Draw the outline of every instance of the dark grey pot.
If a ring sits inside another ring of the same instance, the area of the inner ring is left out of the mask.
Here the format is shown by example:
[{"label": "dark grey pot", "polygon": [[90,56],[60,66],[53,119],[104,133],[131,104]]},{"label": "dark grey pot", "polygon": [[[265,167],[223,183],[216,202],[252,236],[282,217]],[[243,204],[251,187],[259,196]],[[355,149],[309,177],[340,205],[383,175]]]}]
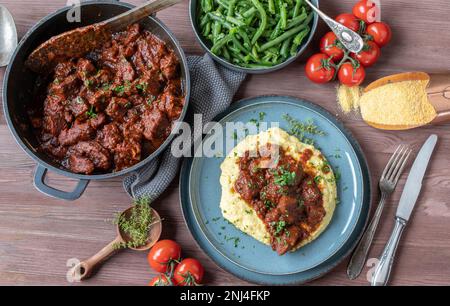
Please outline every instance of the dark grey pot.
[{"label": "dark grey pot", "polygon": [[[36,47],[53,36],[72,29],[105,20],[121,13],[133,7],[133,5],[112,0],[82,2],[81,7],[81,23],[68,23],[66,15],[70,7],[65,7],[45,17],[27,32],[20,42],[11,59],[4,76],[3,93],[3,101],[5,117],[8,125],[16,141],[27,154],[37,162],[37,166],[34,177],[34,184],[37,189],[47,195],[66,200],[76,200],[82,195],[90,180],[100,180],[125,175],[138,169],[153,159],[169,145],[174,135],[172,133],[157,150],[136,165],[118,172],[87,175],[73,173],[57,164],[44,154],[36,150],[38,142],[31,130],[26,110],[29,103],[32,99],[37,75],[33,73],[24,66],[25,59]],[[190,80],[186,57],[178,41],[166,26],[155,17],[150,17],[142,21],[143,25],[168,44],[174,51],[180,60],[183,88],[186,97],[186,101],[179,122],[184,119],[188,106],[190,90]],[[70,192],[62,191],[50,186],[45,183],[45,175],[48,170],[78,180],[77,186]]]}]

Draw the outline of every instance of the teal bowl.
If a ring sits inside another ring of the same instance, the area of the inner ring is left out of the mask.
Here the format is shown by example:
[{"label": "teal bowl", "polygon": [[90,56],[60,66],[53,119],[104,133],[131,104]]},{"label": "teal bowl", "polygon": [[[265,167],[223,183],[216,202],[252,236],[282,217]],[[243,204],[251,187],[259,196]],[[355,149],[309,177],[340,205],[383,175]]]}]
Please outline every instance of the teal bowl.
[{"label": "teal bowl", "polygon": [[[305,50],[310,43],[316,31],[318,23],[319,16],[315,13],[310,25],[311,29],[308,37],[298,48],[296,55],[290,57],[285,61],[279,64],[275,65],[271,67],[263,68],[248,68],[239,66],[229,62],[225,59],[218,56],[211,52],[211,44],[202,36],[201,31],[198,27],[197,20],[197,4],[200,2],[196,0],[190,0],[189,9],[190,21],[195,34],[197,39],[202,47],[215,61],[224,66],[230,69],[235,71],[253,74],[259,74],[268,73],[279,70],[287,66],[296,60]],[[319,0],[310,0],[316,7],[319,7]]]}]

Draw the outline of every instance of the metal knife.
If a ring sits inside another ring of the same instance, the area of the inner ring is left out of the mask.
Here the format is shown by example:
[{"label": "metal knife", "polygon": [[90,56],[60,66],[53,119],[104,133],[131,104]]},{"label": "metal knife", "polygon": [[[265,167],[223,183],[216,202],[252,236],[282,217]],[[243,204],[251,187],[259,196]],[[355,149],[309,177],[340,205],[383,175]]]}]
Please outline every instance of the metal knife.
[{"label": "metal knife", "polygon": [[423,178],[438,138],[437,135],[432,134],[426,141],[420,150],[412,166],[399,202],[395,218],[395,225],[391,235],[381,255],[381,257],[374,274],[373,275],[371,285],[374,286],[385,286],[388,282],[396,251],[400,238],[415,205],[421,190]]}]

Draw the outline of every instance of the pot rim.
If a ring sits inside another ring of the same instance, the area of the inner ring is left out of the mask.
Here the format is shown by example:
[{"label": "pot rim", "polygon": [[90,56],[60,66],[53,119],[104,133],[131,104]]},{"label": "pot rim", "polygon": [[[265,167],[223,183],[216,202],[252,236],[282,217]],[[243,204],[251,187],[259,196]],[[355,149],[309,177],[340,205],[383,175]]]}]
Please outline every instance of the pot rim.
[{"label": "pot rim", "polygon": [[[42,166],[55,173],[76,179],[87,180],[98,180],[116,177],[134,172],[158,156],[164,150],[169,146],[175,135],[172,130],[168,137],[164,140],[163,144],[151,154],[136,164],[120,171],[108,173],[87,175],[75,173],[55,166],[41,159],[34,151],[31,145],[27,145],[17,132],[10,115],[7,101],[8,91],[9,77],[12,65],[11,65],[24,44],[35,31],[44,24],[51,21],[51,19],[60,14],[68,11],[72,7],[66,6],[44,17],[28,30],[26,34],[22,37],[11,58],[4,75],[2,100],[3,98],[3,108],[8,127],[13,135],[15,140],[24,151],[29,156],[39,164],[36,166]],[[180,54],[180,63],[183,67],[185,72],[185,104],[179,118],[173,123],[183,122],[188,108],[190,93],[190,76],[186,57],[181,45],[173,33],[169,30],[167,26],[154,16],[147,16],[151,19],[156,22],[169,37],[177,48]],[[96,1],[87,1],[80,4],[81,7],[92,5],[107,4],[125,7],[130,9],[136,6],[131,4],[117,1],[118,0],[100,0]]]}]

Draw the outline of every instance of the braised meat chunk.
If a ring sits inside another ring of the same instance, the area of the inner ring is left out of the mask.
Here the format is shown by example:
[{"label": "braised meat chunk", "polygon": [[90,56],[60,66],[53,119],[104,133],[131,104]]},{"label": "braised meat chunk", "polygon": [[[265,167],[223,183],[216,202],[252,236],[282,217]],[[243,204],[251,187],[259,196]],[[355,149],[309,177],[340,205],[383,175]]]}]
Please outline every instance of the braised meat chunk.
[{"label": "braised meat chunk", "polygon": [[40,106],[39,111],[30,112],[30,121],[40,142],[40,149],[61,165],[76,173],[88,174],[118,171],[133,166],[158,148],[169,135],[174,121],[179,118],[184,106],[185,100],[183,93],[178,59],[174,52],[160,39],[148,31],[141,29],[139,24],[132,24],[126,31],[114,34],[104,46],[81,58],[73,58],[60,63],[55,67],[49,76],[50,80],[44,89],[38,89],[46,94],[36,96],[36,103]]},{"label": "braised meat chunk", "polygon": [[[234,189],[247,204],[252,208],[264,223],[270,235],[270,239],[273,250],[281,255],[295,248],[317,228],[325,215],[322,196],[320,191],[313,177],[304,171],[303,165],[285,153],[283,149],[279,148],[279,156],[275,164],[270,167],[269,159],[259,154],[251,154],[248,150],[239,160],[239,175],[234,185]],[[258,152],[270,151],[272,146],[268,143],[266,148],[261,148]]]}]

